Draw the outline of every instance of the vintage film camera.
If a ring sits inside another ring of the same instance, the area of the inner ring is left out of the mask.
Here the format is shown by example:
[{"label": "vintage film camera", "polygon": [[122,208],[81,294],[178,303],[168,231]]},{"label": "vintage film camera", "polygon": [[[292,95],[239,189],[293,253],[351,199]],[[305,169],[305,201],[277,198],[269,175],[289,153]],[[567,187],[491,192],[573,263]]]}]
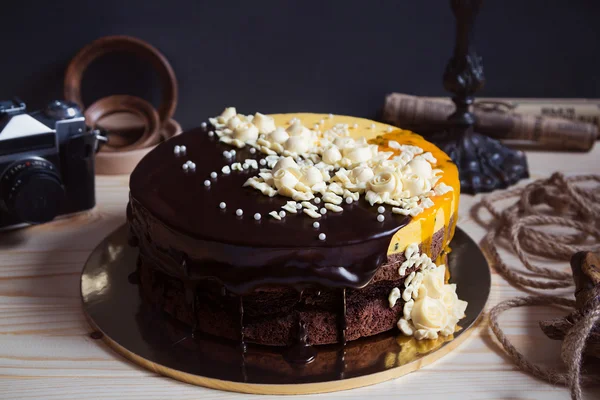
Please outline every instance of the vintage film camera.
[{"label": "vintage film camera", "polygon": [[93,208],[95,204],[95,191],[94,158],[101,137],[98,131],[89,130],[86,126],[85,119],[77,106],[71,103],[57,100],[52,102],[43,110],[27,113],[25,104],[19,99],[7,101],[0,101],[0,229],[47,222],[60,215],[72,214]]}]

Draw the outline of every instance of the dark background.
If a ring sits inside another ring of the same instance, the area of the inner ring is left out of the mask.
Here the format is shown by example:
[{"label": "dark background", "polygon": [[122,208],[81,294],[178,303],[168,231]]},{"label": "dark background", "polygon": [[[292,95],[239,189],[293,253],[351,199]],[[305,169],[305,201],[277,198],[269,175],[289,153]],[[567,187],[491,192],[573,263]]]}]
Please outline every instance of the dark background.
[{"label": "dark background", "polygon": [[[18,95],[33,108],[41,107],[48,100],[61,97],[64,72],[69,61],[82,46],[103,35],[126,34],[146,40],[161,50],[171,62],[179,80],[180,94],[176,117],[185,128],[197,125],[208,116],[218,113],[227,105],[235,105],[243,113],[264,112],[314,111],[376,117],[388,92],[397,91],[421,95],[445,95],[440,77],[453,48],[454,22],[447,0],[360,1],[356,0],[317,1],[181,1],[122,0],[36,1],[0,0],[0,97],[7,98]],[[598,36],[600,32],[600,2],[589,0],[486,0],[478,18],[475,43],[484,60],[487,83],[481,96],[528,97],[600,97]],[[84,77],[83,92],[87,104],[102,96],[118,93],[136,94],[157,102],[159,95],[156,78],[146,65],[127,56],[107,56],[93,64]]]}]

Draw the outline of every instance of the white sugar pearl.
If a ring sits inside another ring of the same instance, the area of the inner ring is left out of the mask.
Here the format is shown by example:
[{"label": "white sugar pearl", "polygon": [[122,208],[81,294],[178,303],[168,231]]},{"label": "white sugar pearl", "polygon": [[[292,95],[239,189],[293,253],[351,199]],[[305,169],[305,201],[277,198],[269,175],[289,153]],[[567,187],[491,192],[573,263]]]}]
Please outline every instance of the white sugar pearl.
[{"label": "white sugar pearl", "polygon": [[328,113],[328,118],[331,119],[335,116],[334,115],[330,113],[329,115]]},{"label": "white sugar pearl", "polygon": [[237,209],[236,211],[236,215],[238,216],[242,216],[243,214],[243,210],[241,209]]},{"label": "white sugar pearl", "polygon": [[212,185],[211,184],[210,180],[205,180],[204,182],[204,186],[208,187]]},{"label": "white sugar pearl", "polygon": [[318,229],[320,227],[320,223],[316,221],[313,223],[313,227],[316,229]]},{"label": "white sugar pearl", "polygon": [[210,177],[214,179],[216,179],[218,175],[217,174],[216,172],[211,172]]},{"label": "white sugar pearl", "polygon": [[314,124],[313,129],[315,130],[319,129],[319,124]]},{"label": "white sugar pearl", "polygon": [[377,210],[377,212],[381,214],[385,212],[385,208],[383,206],[379,206]]},{"label": "white sugar pearl", "polygon": [[191,170],[195,170],[196,168],[196,164],[192,162],[190,162],[189,166]]},{"label": "white sugar pearl", "polygon": [[175,154],[179,154],[181,150],[180,146],[176,145],[175,147],[174,145],[174,152]]},{"label": "white sugar pearl", "polygon": [[260,159],[259,162],[260,165],[263,166],[267,164],[266,160],[264,159]]},{"label": "white sugar pearl", "polygon": [[351,204],[353,201],[354,200],[350,197],[346,197],[345,200],[345,201],[347,204]]},{"label": "white sugar pearl", "polygon": [[354,123],[353,126],[353,128],[356,128],[354,129],[358,128],[359,125],[356,123]]},{"label": "white sugar pearl", "polygon": [[252,148],[249,149],[249,151],[251,154],[255,154],[256,153],[256,149],[252,147]]},{"label": "white sugar pearl", "polygon": [[393,130],[393,128],[391,127],[389,127],[385,130],[388,132],[392,132]]},{"label": "white sugar pearl", "polygon": [[226,203],[224,202],[220,202],[219,206],[221,210],[222,209],[225,209],[226,207]]},{"label": "white sugar pearl", "polygon": [[283,218],[286,216],[286,212],[284,211],[280,211],[279,214],[280,217]]},{"label": "white sugar pearl", "polygon": [[203,122],[199,125],[203,128],[206,128],[207,127],[207,123],[205,122]]},{"label": "white sugar pearl", "polygon": [[245,163],[242,165],[243,169],[247,170],[249,167],[249,165]]},{"label": "white sugar pearl", "polygon": [[254,215],[254,219],[258,221],[259,220],[261,219],[261,214],[259,213],[255,213]]},{"label": "white sugar pearl", "polygon": [[185,171],[187,171],[189,167],[190,166],[186,163],[182,165],[182,169]]},{"label": "white sugar pearl", "polygon": [[236,151],[232,149],[231,151],[230,149],[230,153],[232,157],[236,155]]},{"label": "white sugar pearl", "polygon": [[213,131],[209,131],[208,134],[209,137],[213,137],[214,136],[214,132]]},{"label": "white sugar pearl", "polygon": [[319,240],[323,241],[326,240],[326,234],[324,233],[320,233],[318,236]]},{"label": "white sugar pearl", "polygon": [[320,211],[321,214],[324,215],[327,213],[327,209],[325,208],[321,208]]},{"label": "white sugar pearl", "polygon": [[314,203],[316,204],[320,204],[321,203],[321,199],[317,197],[314,199]]},{"label": "white sugar pearl", "polygon": [[319,122],[319,124],[323,125],[325,122],[322,118]]},{"label": "white sugar pearl", "polygon": [[181,145],[180,147],[180,151],[183,153],[186,153],[187,149],[185,145]]},{"label": "white sugar pearl", "polygon": [[374,123],[370,125],[371,130],[372,129],[375,129],[376,127],[376,126]]},{"label": "white sugar pearl", "polygon": [[229,151],[224,151],[223,154],[224,157],[229,158],[232,156],[230,154]]},{"label": "white sugar pearl", "polygon": [[377,221],[379,222],[383,222],[385,220],[385,216],[381,214],[380,213],[377,217]]},{"label": "white sugar pearl", "polygon": [[302,205],[298,203],[297,205],[296,203],[296,207],[298,210],[302,209]]}]

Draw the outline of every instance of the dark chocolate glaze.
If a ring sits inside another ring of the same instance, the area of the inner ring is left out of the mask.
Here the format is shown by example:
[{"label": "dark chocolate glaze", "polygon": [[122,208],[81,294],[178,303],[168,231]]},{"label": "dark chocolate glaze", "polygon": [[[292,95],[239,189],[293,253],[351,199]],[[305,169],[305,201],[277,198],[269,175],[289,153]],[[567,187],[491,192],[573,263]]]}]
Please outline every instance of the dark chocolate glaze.
[{"label": "dark chocolate glaze", "polygon": [[[131,175],[129,220],[134,234],[148,238],[141,244],[144,255],[156,258],[156,263],[168,274],[187,280],[214,278],[222,282],[227,289],[237,294],[246,293],[260,286],[272,284],[284,284],[299,289],[311,285],[360,288],[368,284],[380,265],[386,261],[388,245],[393,235],[409,222],[411,218],[393,214],[388,206],[384,222],[377,222],[377,207],[371,206],[363,199],[350,205],[344,204],[344,211],[340,213],[329,212],[319,220],[321,229],[315,229],[312,225],[315,220],[303,214],[298,215],[289,214],[280,222],[267,215],[271,211],[278,211],[290,198],[279,196],[269,198],[253,188],[241,187],[249,177],[257,174],[257,170],[234,171],[229,175],[222,175],[221,167],[232,162],[221,154],[232,147],[219,143],[216,137],[210,138],[204,129],[195,129],[178,136],[158,146],[141,161]],[[235,161],[242,162],[247,158],[260,159],[263,154],[251,154],[248,148],[236,149]],[[182,166],[188,159],[196,163],[196,172],[183,172]],[[187,156],[174,156],[173,149],[175,145],[186,145]],[[234,212],[240,207],[245,214],[239,218]],[[252,216],[259,212],[263,218],[257,222]],[[326,241],[318,240],[319,233],[326,233]],[[209,174],[215,170],[219,178],[211,179]],[[228,205],[224,211],[219,208],[220,201]],[[203,184],[208,178],[212,183],[208,188]]]}]

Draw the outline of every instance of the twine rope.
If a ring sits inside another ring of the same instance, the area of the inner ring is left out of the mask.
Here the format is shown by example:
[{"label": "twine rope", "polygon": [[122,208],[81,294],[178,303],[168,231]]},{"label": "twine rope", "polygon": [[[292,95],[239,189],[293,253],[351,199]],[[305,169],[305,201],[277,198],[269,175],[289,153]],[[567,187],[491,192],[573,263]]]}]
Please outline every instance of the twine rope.
[{"label": "twine rope", "polygon": [[[560,173],[554,173],[550,178],[535,181],[525,186],[488,195],[482,200],[482,204],[494,218],[495,225],[484,237],[482,245],[493,265],[508,281],[524,289],[544,290],[570,287],[574,285],[572,274],[536,265],[531,260],[531,255],[557,260],[569,260],[572,255],[580,251],[600,252],[600,191],[597,185],[600,181],[600,175],[583,175],[567,177]],[[498,318],[506,310],[517,307],[549,305],[575,309],[575,300],[559,296],[542,294],[515,298],[501,302],[490,311],[490,327],[504,349],[518,367],[540,379],[556,384],[564,385],[570,388],[572,399],[582,400],[581,384],[600,384],[600,377],[581,373],[581,365],[586,342],[591,331],[600,318],[600,288],[595,288],[593,295],[581,310],[581,316],[567,333],[562,344],[561,357],[567,368],[566,372],[544,367],[531,362],[514,347],[499,325]],[[499,241],[507,242],[529,273],[509,266],[501,257],[498,251]],[[569,227],[577,232],[564,234],[545,232],[542,228],[551,226]],[[496,203],[513,199],[512,204],[502,209],[496,208]],[[596,187],[591,188],[580,183],[596,183]],[[590,238],[594,238],[594,244],[583,244]]]}]

